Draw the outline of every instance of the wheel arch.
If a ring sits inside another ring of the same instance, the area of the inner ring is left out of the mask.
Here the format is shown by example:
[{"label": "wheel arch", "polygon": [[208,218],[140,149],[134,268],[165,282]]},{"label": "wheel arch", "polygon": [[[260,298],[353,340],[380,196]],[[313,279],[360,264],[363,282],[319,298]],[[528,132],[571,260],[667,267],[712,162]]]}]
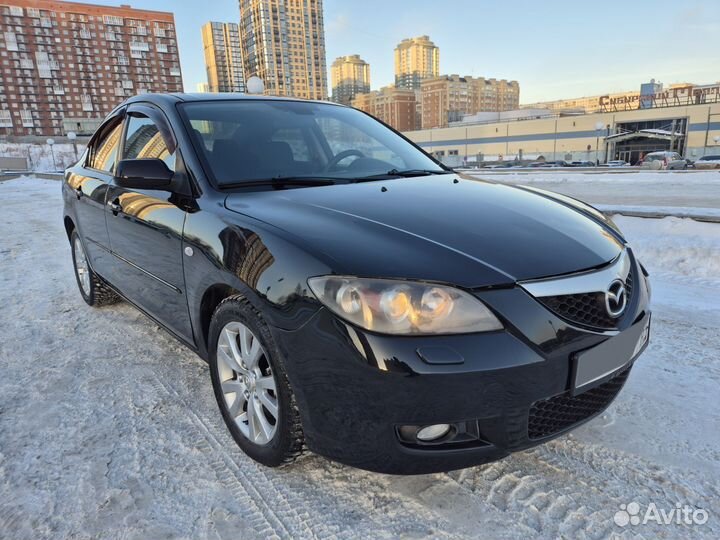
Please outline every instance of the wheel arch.
[{"label": "wheel arch", "polygon": [[209,331],[213,313],[219,304],[225,299],[231,296],[242,294],[242,292],[228,284],[224,283],[215,283],[207,288],[204,292],[201,299],[199,309],[199,337],[201,341],[200,345],[202,350],[208,351]]},{"label": "wheel arch", "polygon": [[66,232],[68,240],[72,239],[71,238],[72,233],[76,228],[75,224],[71,217],[67,215],[64,218],[64,225]]}]

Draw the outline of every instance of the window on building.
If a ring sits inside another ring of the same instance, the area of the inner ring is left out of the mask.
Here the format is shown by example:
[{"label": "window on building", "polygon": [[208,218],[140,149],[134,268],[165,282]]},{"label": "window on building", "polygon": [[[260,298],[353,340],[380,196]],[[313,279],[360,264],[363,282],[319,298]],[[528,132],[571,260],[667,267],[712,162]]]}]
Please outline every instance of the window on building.
[{"label": "window on building", "polygon": [[7,110],[0,110],[0,127],[9,128],[13,127],[12,119],[11,115],[11,111]]},{"label": "window on building", "polygon": [[5,46],[8,51],[19,51],[18,43],[16,34],[12,32],[5,32],[4,34],[5,42]]},{"label": "window on building", "polygon": [[112,25],[123,26],[124,24],[124,19],[121,17],[108,15],[104,15],[103,18],[103,22],[107,25]]},{"label": "window on building", "polygon": [[34,127],[34,124],[32,115],[32,111],[27,109],[21,109],[20,112],[21,123],[23,127]]},{"label": "window on building", "polygon": [[87,94],[83,94],[80,100],[82,104],[82,110],[90,112],[93,111],[93,106],[91,96]]}]

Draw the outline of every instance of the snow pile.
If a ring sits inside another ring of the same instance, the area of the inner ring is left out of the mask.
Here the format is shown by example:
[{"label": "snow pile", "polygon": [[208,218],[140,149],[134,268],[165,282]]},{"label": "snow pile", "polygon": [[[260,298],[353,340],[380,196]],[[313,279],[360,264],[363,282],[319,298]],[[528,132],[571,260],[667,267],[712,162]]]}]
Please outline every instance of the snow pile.
[{"label": "snow pile", "polygon": [[658,272],[683,275],[688,277],[720,281],[720,224],[699,222],[686,218],[668,217],[661,219],[644,219],[615,215],[611,217],[626,236],[632,248],[651,273]]},{"label": "snow pile", "polygon": [[481,178],[488,178],[495,182],[518,184],[553,183],[588,183],[621,184],[625,183],[636,184],[691,185],[704,184],[720,185],[720,176],[719,171],[708,170],[698,171],[659,171],[643,170],[615,172],[607,168],[600,168],[593,171],[574,171],[570,169],[530,169],[522,171],[507,172],[492,169],[469,173],[472,177]]},{"label": "snow pile", "polygon": [[653,217],[672,216],[682,218],[712,218],[714,221],[720,219],[720,208],[700,207],[664,206],[644,205],[594,204],[593,206],[599,210],[607,214],[622,214],[626,215],[641,214],[639,217]]}]

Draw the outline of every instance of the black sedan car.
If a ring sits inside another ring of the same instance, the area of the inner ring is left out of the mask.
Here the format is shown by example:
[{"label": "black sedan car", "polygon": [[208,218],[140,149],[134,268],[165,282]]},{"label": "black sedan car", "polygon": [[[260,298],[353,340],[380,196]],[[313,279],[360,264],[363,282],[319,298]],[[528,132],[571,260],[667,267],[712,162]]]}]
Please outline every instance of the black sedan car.
[{"label": "black sedan car", "polygon": [[306,448],[335,460],[374,471],[408,474],[456,469],[491,461],[556,437],[602,412],[619,392],[648,341],[650,317],[647,274],[613,223],[598,211],[574,199],[534,189],[513,187],[459,176],[387,126],[357,110],[334,104],[253,95],[138,95],[115,109],[99,128],[79,162],[68,170],[63,184],[64,218],[80,294],[93,307],[126,299],[209,362],[213,388],[222,415],[237,444],[252,458],[271,467],[290,462]]}]

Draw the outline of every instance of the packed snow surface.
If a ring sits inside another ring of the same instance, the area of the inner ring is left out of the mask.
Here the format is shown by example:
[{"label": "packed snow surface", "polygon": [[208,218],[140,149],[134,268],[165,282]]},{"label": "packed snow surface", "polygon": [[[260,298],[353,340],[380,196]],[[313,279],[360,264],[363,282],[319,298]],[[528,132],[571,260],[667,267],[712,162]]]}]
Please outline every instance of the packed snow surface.
[{"label": "packed snow surface", "polygon": [[637,169],[633,171],[615,171],[610,168],[600,168],[594,170],[561,169],[489,170],[473,171],[469,173],[472,177],[483,178],[496,182],[530,186],[565,194],[595,205],[646,207],[686,207],[720,209],[720,171],[715,170],[697,171],[654,171]]},{"label": "packed snow surface", "polygon": [[[675,219],[614,218],[653,277],[653,326],[650,346],[637,363],[623,392],[605,414],[567,436],[489,465],[450,473],[411,477],[393,477],[355,470],[312,455],[290,468],[274,471],[255,464],[234,445],[215,406],[207,365],[128,304],[92,310],[81,301],[72,272],[69,247],[62,224],[60,182],[31,179],[0,181],[0,537],[11,539],[66,538],[242,538],[610,538],[720,538],[720,225]],[[618,525],[612,520],[621,507],[636,502],[643,512],[652,503],[665,512],[686,504],[709,514],[706,524]]]}]

